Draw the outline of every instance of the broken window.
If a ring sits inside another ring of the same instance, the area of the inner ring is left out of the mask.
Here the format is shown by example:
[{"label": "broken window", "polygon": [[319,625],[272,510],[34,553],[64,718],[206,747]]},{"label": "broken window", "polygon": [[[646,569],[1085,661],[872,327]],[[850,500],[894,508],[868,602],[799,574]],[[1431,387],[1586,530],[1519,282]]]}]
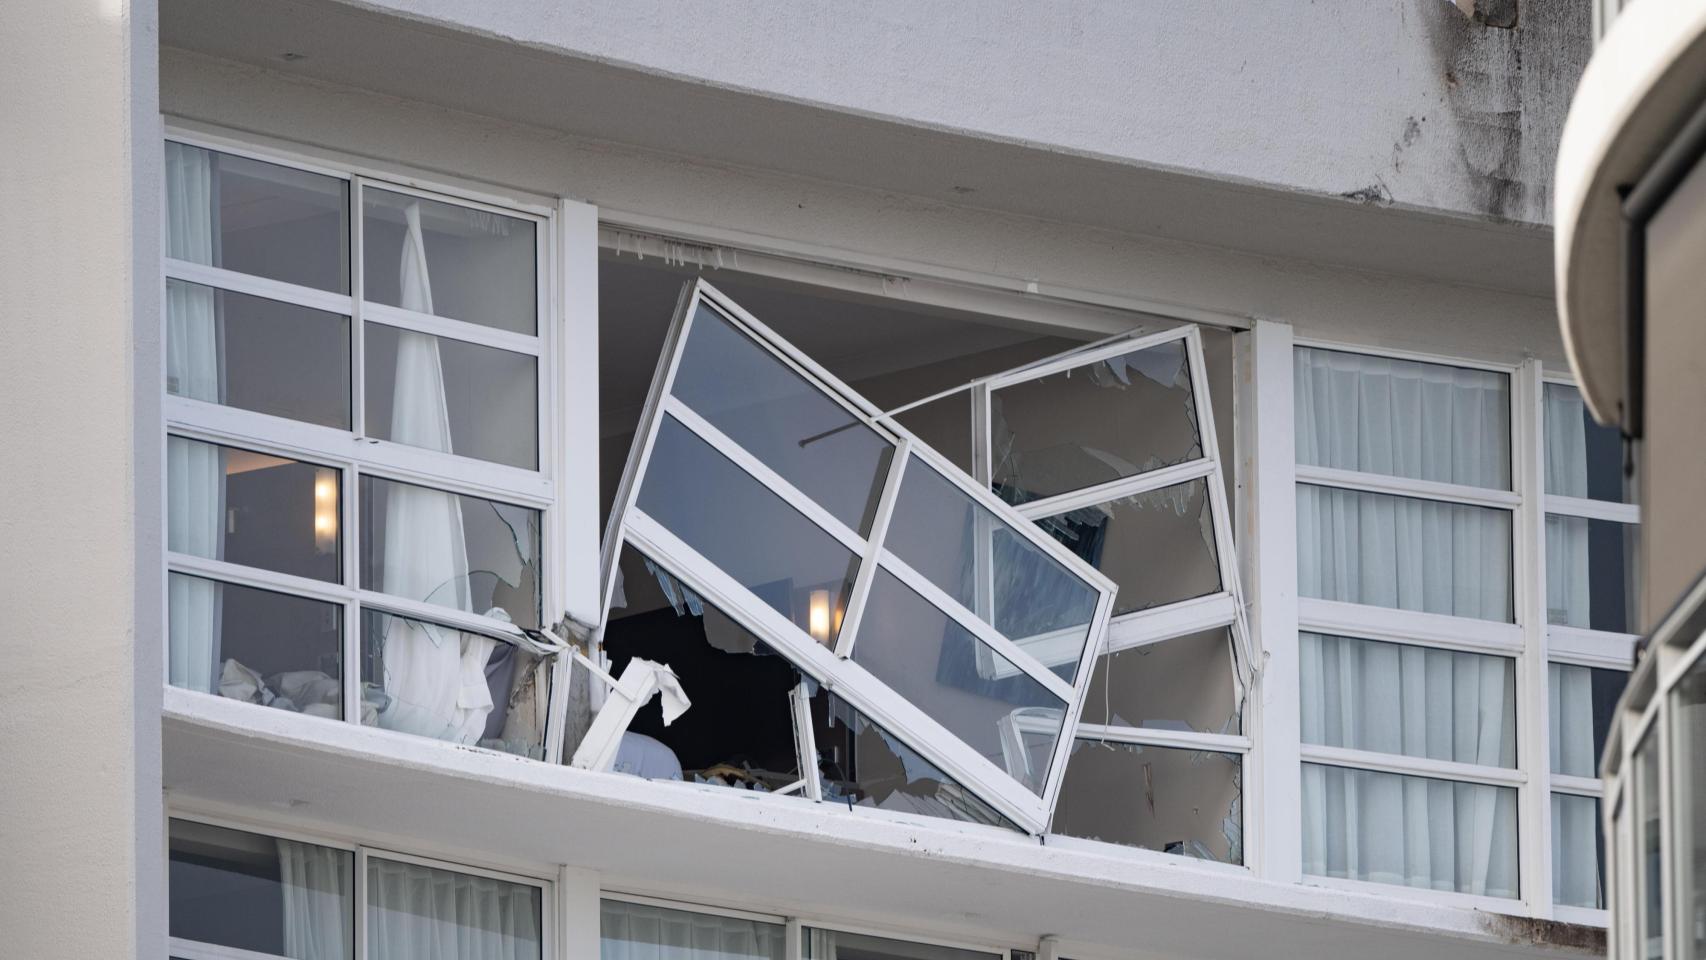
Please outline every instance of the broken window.
[{"label": "broken window", "polygon": [[[1251,660],[1235,564],[1221,439],[1215,427],[1201,329],[1182,327],[1092,346],[979,382],[972,387],[974,469],[996,494],[1120,587],[1105,649],[1095,666],[1053,823],[1060,833],[1234,862],[1239,860],[1241,755],[1250,747],[1241,722]],[[1035,719],[1021,726],[1037,735]]]},{"label": "broken window", "polygon": [[[612,537],[606,543],[609,612],[604,633],[613,660],[625,643],[629,662],[606,680],[612,692],[572,762],[604,769],[617,763],[621,737],[660,691],[656,732],[684,703],[715,695],[716,682],[695,682],[670,659],[656,661],[664,643],[622,622],[662,611],[655,594],[649,610],[616,606],[640,578],[700,620],[692,643],[665,652],[697,659],[711,639],[710,617],[725,617],[801,675],[794,700],[809,700],[809,717],[794,716],[796,737],[811,745],[801,791],[824,799],[1045,829],[1092,657],[1098,652],[1115,593],[1111,583],[702,281],[685,296],[613,509]],[[737,664],[743,679],[769,685],[750,653]],[[638,573],[629,554],[653,561]],[[690,737],[671,735],[686,750]]]}]

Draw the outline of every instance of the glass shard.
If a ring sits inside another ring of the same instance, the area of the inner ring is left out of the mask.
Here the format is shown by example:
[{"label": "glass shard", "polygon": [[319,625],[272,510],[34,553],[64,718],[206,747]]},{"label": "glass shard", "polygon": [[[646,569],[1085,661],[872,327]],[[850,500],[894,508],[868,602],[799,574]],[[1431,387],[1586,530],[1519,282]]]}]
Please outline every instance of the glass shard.
[{"label": "glass shard", "polygon": [[493,637],[373,610],[362,610],[362,724],[543,759],[550,688],[551,662],[528,651]]},{"label": "glass shard", "polygon": [[1080,723],[1233,735],[1242,733],[1234,679],[1230,628],[1221,627],[1105,654],[1098,659],[1081,716]]},{"label": "glass shard", "polygon": [[1052,756],[1065,715],[1065,702],[883,569],[878,571],[852,653],[855,661],[1035,793],[1043,793]]},{"label": "glass shard", "polygon": [[1074,553],[1111,578],[1119,588],[1114,609],[1115,616],[1216,593],[1222,586],[1206,478],[1199,479],[1040,519],[1036,524]]},{"label": "glass shard", "polygon": [[368,589],[508,621],[527,629],[541,626],[541,513],[534,509],[363,474],[359,486],[363,527],[360,544],[362,585]]},{"label": "glass shard", "polygon": [[1022,649],[1036,648],[1038,659],[1073,682],[1098,599],[1097,591],[1019,533],[1007,521],[985,508],[920,459],[914,458],[907,464],[885,546],[953,599],[997,629]]},{"label": "glass shard", "polygon": [[839,631],[858,563],[855,554],[670,416],[663,418],[638,498],[638,507],[821,643],[832,644]]},{"label": "glass shard", "polygon": [[991,392],[993,488],[1010,503],[1019,504],[1143,473],[1203,456],[1184,340],[1174,340]]},{"label": "glass shard", "polygon": [[619,677],[633,656],[665,664],[676,674],[693,705],[677,722],[666,726],[656,700],[641,709],[624,733],[613,770],[653,779],[684,780],[770,793],[797,782],[801,776],[790,695],[802,678],[789,662],[721,610],[709,604],[661,566],[627,546],[620,555],[620,583],[605,625],[604,646],[612,674]]},{"label": "glass shard", "polygon": [[1242,863],[1241,757],[1231,754],[1081,739],[1073,747],[1055,813],[1054,829],[1057,833],[1203,859],[1234,863]]}]

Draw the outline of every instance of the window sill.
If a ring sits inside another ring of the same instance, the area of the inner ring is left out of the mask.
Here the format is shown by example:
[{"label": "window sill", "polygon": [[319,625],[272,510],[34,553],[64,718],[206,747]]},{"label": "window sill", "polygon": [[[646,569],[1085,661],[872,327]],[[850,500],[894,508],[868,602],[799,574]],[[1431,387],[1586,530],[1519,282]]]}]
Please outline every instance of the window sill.
[{"label": "window sill", "polygon": [[[1458,957],[1510,957],[1509,920],[1475,908],[1404,898],[1405,890],[1338,889],[1263,881],[1241,868],[1083,841],[1045,843],[999,829],[812,802],[572,769],[485,750],[271,710],[170,687],[164,691],[164,781],[171,804],[293,820],[357,837],[410,839],[438,855],[595,869],[613,886],[772,912],[804,906],[925,926],[951,925],[1022,942],[1048,934],[1062,934],[1076,957],[1117,956],[1139,929],[1156,952],[1183,957],[1240,955],[1255,941],[1352,956],[1376,942],[1386,957],[1436,960],[1442,947]],[[834,864],[834,870],[785,869],[789,863]]]}]

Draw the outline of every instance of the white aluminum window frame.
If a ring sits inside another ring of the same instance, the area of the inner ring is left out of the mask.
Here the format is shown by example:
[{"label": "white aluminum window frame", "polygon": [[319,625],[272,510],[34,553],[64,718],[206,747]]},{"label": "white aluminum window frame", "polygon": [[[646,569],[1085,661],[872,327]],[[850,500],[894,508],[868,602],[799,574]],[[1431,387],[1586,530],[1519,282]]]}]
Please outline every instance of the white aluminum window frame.
[{"label": "white aluminum window frame", "polygon": [[601,888],[598,899],[660,908],[692,914],[729,918],[776,925],[784,928],[786,946],[783,960],[804,960],[803,932],[809,929],[882,938],[911,944],[944,947],[992,954],[1003,960],[1009,960],[1015,952],[1031,952],[1003,941],[989,941],[943,936],[894,927],[885,927],[845,921],[818,914],[781,914],[763,910],[685,900],[669,895],[649,893],[631,887]]},{"label": "white aluminum window frame", "polygon": [[[340,429],[168,394],[163,397],[162,465],[169,437],[180,437],[265,453],[339,470],[339,583],[322,581],[173,552],[161,541],[165,570],[336,604],[341,610],[342,723],[360,723],[362,609],[376,610],[486,635],[533,650],[539,646],[512,623],[370,590],[360,585],[359,486],[364,475],[530,508],[540,513],[540,614],[542,626],[557,624],[570,610],[569,570],[580,567],[590,573],[591,533],[571,495],[596,505],[596,456],[587,469],[569,463],[572,446],[597,429],[573,430],[577,417],[565,405],[568,393],[584,404],[585,395],[563,383],[564,371],[577,368],[567,355],[572,308],[576,338],[589,321],[596,332],[596,276],[590,292],[565,290],[566,277],[585,283],[587,271],[559,265],[569,252],[585,257],[596,241],[596,213],[587,205],[501,195],[465,184],[452,185],[354,161],[332,161],[215,132],[167,123],[163,140],[342,180],[347,184],[349,294],[336,293],[163,256],[161,286],[174,279],[337,314],[348,319],[350,430]],[[525,220],[535,224],[536,335],[530,336],[370,302],[364,299],[363,189],[369,187]],[[369,322],[531,356],[536,364],[537,470],[532,470],[366,437],[363,328]],[[552,666],[544,759],[555,763],[561,757],[568,674],[566,660],[557,656]],[[579,562],[570,540],[580,543],[588,559]],[[162,497],[168,495],[166,476],[161,476]],[[596,396],[588,418],[596,423]],[[167,218],[161,217],[162,249]]]},{"label": "white aluminum window frame", "polygon": [[[1091,668],[1104,656],[1217,628],[1229,629],[1232,642],[1228,645],[1235,706],[1240,723],[1239,734],[1208,733],[1121,725],[1078,723],[1072,733],[1072,741],[1107,742],[1230,754],[1240,757],[1240,798],[1248,781],[1247,757],[1251,750],[1248,696],[1259,660],[1251,636],[1232,531],[1232,517],[1199,327],[1190,324],[1078,350],[976,382],[970,389],[973,446],[973,478],[987,489],[993,482],[993,397],[994,392],[1175,342],[1184,345],[1201,455],[1188,461],[1027,502],[1013,509],[1033,522],[1072,510],[1106,503],[1184,483],[1205,480],[1221,587],[1213,593],[1111,617],[1105,646]],[[1241,865],[1250,857],[1246,849],[1238,859]]]},{"label": "white aluminum window frame", "polygon": [[[169,836],[171,820],[184,821],[249,833],[271,839],[284,839],[345,851],[352,854],[352,887],[350,895],[352,950],[349,960],[368,960],[367,937],[367,863],[369,856],[472,876],[483,877],[539,889],[541,900],[541,960],[554,960],[558,956],[557,905],[557,883],[553,872],[529,870],[521,866],[474,864],[308,831],[270,821],[229,816],[173,806],[164,811],[163,835]],[[168,936],[167,955],[184,960],[287,960],[291,958]]]},{"label": "white aluminum window frame", "polygon": [[[1542,671],[1551,663],[1627,672],[1631,671],[1639,634],[1597,630],[1550,623],[1545,590],[1547,581],[1544,517],[1554,515],[1606,521],[1639,528],[1642,514],[1637,503],[1618,503],[1549,494],[1543,490],[1544,476],[1542,471],[1540,533],[1537,548],[1538,580],[1540,598],[1537,623],[1544,632],[1544,661]],[[1600,778],[1570,776],[1550,771],[1550,743],[1540,761],[1546,764],[1551,793],[1595,799],[1601,803],[1604,820],[1605,784]],[[1538,455],[1545,458],[1545,386],[1551,383],[1579,390],[1579,385],[1569,376],[1547,373],[1541,375],[1536,398]],[[1609,924],[1608,907],[1590,908],[1553,903],[1552,917],[1570,922],[1601,926]],[[1602,880],[1608,887],[1612,869],[1612,838],[1608,832]],[[1550,797],[1546,805],[1548,884],[1550,876]],[[1613,890],[1601,889],[1602,899],[1609,905]],[[1635,562],[1632,555],[1625,562]]]},{"label": "white aluminum window frame", "polygon": [[[700,277],[684,286],[610,517],[603,553],[603,595],[606,612],[614,591],[616,565],[623,545],[633,546],[785,656],[798,671],[817,682],[1023,829],[1039,835],[1048,829],[1094,657],[1099,651],[1113,604],[1115,585],[1028,522],[1015,521],[1011,528],[1099,594],[1080,659],[1077,684],[1067,684],[888,550],[881,539],[912,458],[935,471],[970,500],[1000,517],[1012,510],[987,490],[967,481],[956,467]],[[639,479],[645,475],[665,415],[674,418],[753,481],[773,493],[861,559],[835,650],[831,651],[638,508]],[[894,446],[869,539],[860,536],[670,394],[689,332],[702,304]],[[878,565],[980,639],[990,644],[1063,701],[1062,724],[1041,794],[1031,790],[851,659],[860,616]]]},{"label": "white aluminum window frame", "polygon": [[[1535,916],[1551,916],[1549,792],[1535,787],[1549,780],[1533,771],[1548,761],[1545,666],[1540,652],[1543,635],[1534,622],[1533,608],[1543,601],[1542,549],[1535,541],[1543,532],[1534,501],[1542,480],[1538,453],[1539,363],[1506,364],[1297,337],[1292,350],[1315,349],[1499,373],[1509,382],[1510,490],[1502,490],[1294,463],[1295,484],[1391,495],[1503,510],[1511,514],[1512,623],[1296,596],[1298,633],[1313,633],[1497,656],[1515,661],[1516,764],[1510,769],[1298,742],[1300,762],[1512,789],[1517,793],[1518,893],[1512,899],[1302,873],[1302,883],[1336,889],[1402,891],[1388,895],[1507,913],[1522,909]],[[1293,424],[1299,415],[1293,403]]]}]

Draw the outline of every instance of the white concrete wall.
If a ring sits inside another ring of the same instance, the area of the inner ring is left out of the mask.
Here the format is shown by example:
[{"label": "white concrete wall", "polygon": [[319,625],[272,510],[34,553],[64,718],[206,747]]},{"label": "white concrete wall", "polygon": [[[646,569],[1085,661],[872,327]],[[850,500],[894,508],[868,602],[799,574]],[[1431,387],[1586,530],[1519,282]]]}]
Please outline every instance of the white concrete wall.
[{"label": "white concrete wall", "polygon": [[920,126],[1317,194],[1409,206],[1465,216],[1548,223],[1553,158],[1568,99],[1590,51],[1590,5],[1572,0],[1520,0],[1514,30],[1473,23],[1447,0],[1242,0],[1204,4],[1156,0],[1070,0],[1054,3],[973,0],[759,3],[750,0],[506,3],[471,0],[344,0],[369,8],[581,57]]},{"label": "white concrete wall", "polygon": [[7,337],[0,355],[0,611],[5,647],[0,696],[0,954],[20,958],[160,958],[165,951],[160,783],[160,650],[158,370],[158,151],[156,11],[152,0],[9,0],[0,29],[0,293]]},{"label": "white concrete wall", "polygon": [[1298,335],[1516,363],[1529,353],[1563,367],[1552,299],[1246,254],[744,169],[730,169],[686,158],[565,136],[553,131],[315,81],[244,64],[168,49],[162,52],[162,110],[180,117],[393,163],[407,164],[443,176],[480,179],[521,190],[572,196],[598,204],[603,218],[639,214],[846,251],[849,259],[898,258],[936,266],[1293,323]]}]

